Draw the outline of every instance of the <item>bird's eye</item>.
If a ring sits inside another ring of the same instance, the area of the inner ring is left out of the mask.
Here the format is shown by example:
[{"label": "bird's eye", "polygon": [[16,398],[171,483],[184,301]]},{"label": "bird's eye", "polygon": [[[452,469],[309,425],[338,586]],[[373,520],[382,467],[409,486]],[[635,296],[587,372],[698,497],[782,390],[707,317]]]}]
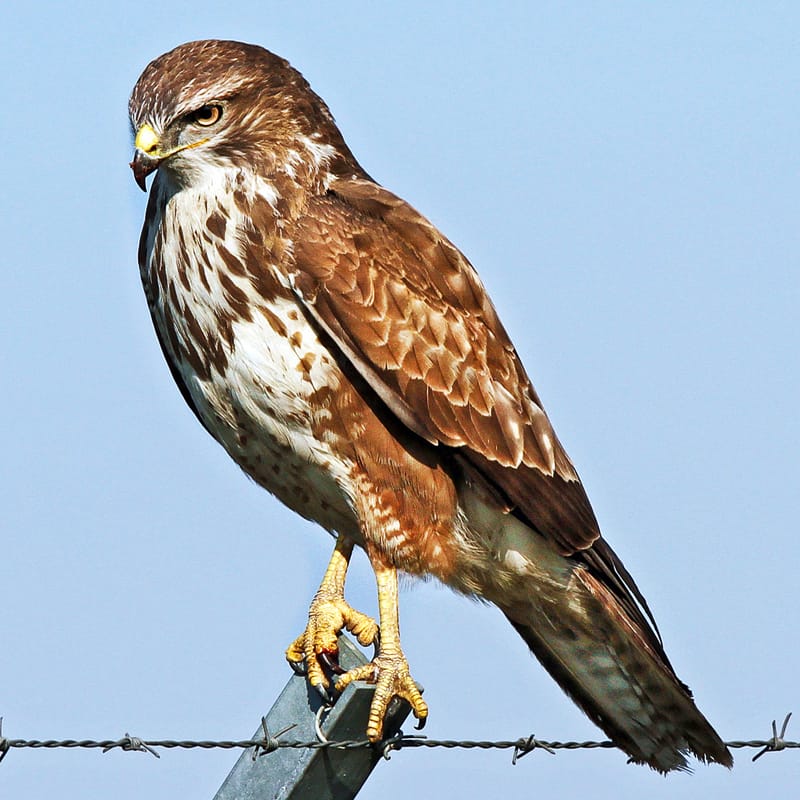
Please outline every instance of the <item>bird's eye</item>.
[{"label": "bird's eye", "polygon": [[213,125],[221,119],[222,115],[222,106],[218,104],[208,104],[201,107],[189,115],[191,121],[199,125],[206,127]]}]

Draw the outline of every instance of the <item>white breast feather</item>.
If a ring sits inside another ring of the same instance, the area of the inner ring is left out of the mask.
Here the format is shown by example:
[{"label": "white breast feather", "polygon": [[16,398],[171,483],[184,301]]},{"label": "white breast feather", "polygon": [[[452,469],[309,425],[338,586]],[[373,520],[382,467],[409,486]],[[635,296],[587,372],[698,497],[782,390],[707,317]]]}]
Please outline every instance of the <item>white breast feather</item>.
[{"label": "white breast feather", "polygon": [[[315,407],[308,401],[317,389],[337,386],[341,374],[292,297],[270,302],[269,313],[278,317],[286,327],[286,336],[276,331],[265,313],[263,299],[255,295],[247,276],[232,275],[221,259],[215,263],[216,247],[209,245],[207,219],[217,209],[227,217],[223,246],[233,255],[242,258],[240,232],[248,222],[231,198],[231,182],[273,205],[279,197],[273,186],[262,181],[242,185],[242,174],[220,178],[218,170],[212,182],[205,182],[201,190],[189,188],[171,194],[161,221],[165,237],[179,239],[179,224],[190,251],[202,249],[211,264],[205,264],[205,283],[199,275],[202,268],[188,252],[188,263],[179,262],[180,247],[167,247],[162,253],[167,279],[173,284],[179,304],[185,304],[210,341],[218,341],[228,361],[222,376],[213,370],[210,378],[200,377],[186,360],[176,360],[178,369],[206,425],[235,460],[262,485],[303,516],[313,518],[329,529],[355,525],[349,462],[343,461],[313,428],[330,420],[331,409]],[[216,317],[230,310],[217,271],[222,271],[252,298],[252,320],[237,318],[232,324],[233,346],[218,336]],[[172,308],[176,336],[184,343],[192,341],[190,329],[179,308]],[[173,302],[161,292],[154,314],[156,325],[165,326],[164,306]],[[307,487],[311,505],[301,499],[300,486]],[[152,255],[153,237],[149,237],[148,265]],[[180,277],[182,270],[189,285],[188,291]],[[146,281],[155,279],[146,272]],[[304,357],[306,368],[299,367]]]}]

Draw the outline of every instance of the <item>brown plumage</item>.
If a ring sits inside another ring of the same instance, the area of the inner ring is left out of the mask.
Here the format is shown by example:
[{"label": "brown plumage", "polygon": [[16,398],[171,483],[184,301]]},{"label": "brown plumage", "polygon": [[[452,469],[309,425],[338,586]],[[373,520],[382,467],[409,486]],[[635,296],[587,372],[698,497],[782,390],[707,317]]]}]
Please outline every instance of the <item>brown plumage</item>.
[{"label": "brown plumage", "polygon": [[662,771],[686,768],[686,753],[730,766],[733,759],[670,666],[646,602],[619,559],[603,539],[585,492],[472,265],[427,219],[367,176],[347,147],[326,106],[287,62],[261,48],[234,42],[210,41],[185,44],[150,63],[134,88],[129,107],[137,148],[132,166],[140,186],[156,168],[139,253],[142,278],[159,341],[181,393],[201,422],[248,474],[292,508],[340,537],[336,552],[311,611],[308,630],[289,649],[290,660],[306,659],[312,684],[329,683],[322,669],[334,630],[346,626],[364,643],[374,638],[375,623],[350,609],[343,597],[345,571],[353,543],[365,548],[378,577],[383,635],[380,653],[369,673],[378,683],[368,734],[378,739],[387,696],[404,695],[423,720],[428,710],[414,691],[396,634],[395,571],[434,576],[457,591],[496,603],[561,687],[632,759]]}]

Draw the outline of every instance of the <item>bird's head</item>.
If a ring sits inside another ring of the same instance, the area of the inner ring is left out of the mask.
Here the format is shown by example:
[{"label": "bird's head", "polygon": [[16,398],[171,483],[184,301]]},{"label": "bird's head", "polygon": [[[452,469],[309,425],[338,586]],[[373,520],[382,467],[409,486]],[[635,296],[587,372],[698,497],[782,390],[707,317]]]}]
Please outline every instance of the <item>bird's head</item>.
[{"label": "bird's head", "polygon": [[260,47],[232,41],[209,40],[185,43],[149,63],[137,82],[128,105],[136,152],[131,164],[137,184],[146,191],[145,177],[161,167],[178,186],[195,184],[211,171],[233,167],[254,169],[266,177],[279,171],[309,179],[338,162],[353,160],[328,109],[303,78],[287,61]]}]

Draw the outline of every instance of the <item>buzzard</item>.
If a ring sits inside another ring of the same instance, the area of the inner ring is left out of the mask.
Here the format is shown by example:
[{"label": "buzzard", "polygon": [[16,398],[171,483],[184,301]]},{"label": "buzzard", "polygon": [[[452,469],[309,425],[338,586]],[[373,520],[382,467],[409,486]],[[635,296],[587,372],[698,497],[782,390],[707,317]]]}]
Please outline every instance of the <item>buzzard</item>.
[{"label": "buzzard", "polygon": [[[731,766],[731,755],[669,663],[647,603],[619,558],[602,537],[584,489],[475,270],[463,254],[419,212],[370,178],[351,153],[325,104],[287,61],[256,45],[213,40],[186,43],[150,62],[136,84],[128,106],[136,145],[132,170],[140,188],[155,170],[138,252],[142,280],[159,343],[180,392],[201,423],[246,473],[290,508],[336,535],[335,551],[310,609],[307,628],[286,651],[289,661],[305,667],[310,683],[322,690],[363,679],[376,683],[366,735],[379,741],[387,704],[396,696],[406,699],[421,723],[429,712],[409,672],[399,638],[397,573],[434,577],[459,593],[496,604],[558,684],[631,759],[663,772],[687,768],[686,754]],[[345,602],[345,576],[354,546],[364,548],[376,576],[380,625]],[[344,673],[338,668],[336,636],[343,628],[377,651],[371,664]]]}]

